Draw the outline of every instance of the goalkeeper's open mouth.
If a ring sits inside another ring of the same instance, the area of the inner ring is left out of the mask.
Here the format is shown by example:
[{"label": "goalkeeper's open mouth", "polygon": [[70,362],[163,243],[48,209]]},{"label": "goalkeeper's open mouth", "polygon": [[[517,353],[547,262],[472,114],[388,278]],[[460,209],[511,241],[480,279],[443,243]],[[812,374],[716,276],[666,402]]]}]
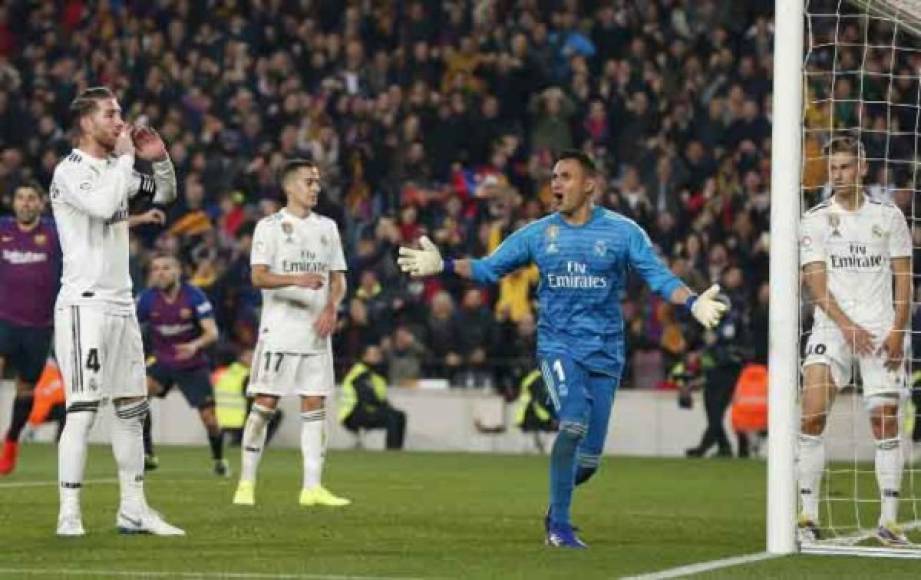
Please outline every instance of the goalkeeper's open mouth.
[{"label": "goalkeeper's open mouth", "polygon": [[558,210],[562,204],[564,196],[562,192],[552,192],[551,201],[551,210],[554,211]]}]

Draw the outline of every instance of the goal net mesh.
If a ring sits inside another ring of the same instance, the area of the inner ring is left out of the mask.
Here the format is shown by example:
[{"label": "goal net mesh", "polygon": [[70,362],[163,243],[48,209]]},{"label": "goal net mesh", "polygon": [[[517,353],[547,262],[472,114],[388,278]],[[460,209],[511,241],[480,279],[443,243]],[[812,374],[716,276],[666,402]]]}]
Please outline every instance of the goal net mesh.
[{"label": "goal net mesh", "polygon": [[[833,139],[850,137],[861,141],[868,167],[862,184],[869,199],[896,205],[904,213],[913,240],[914,254],[921,257],[921,206],[915,205],[919,194],[919,161],[921,157],[921,0],[804,0],[806,14],[803,71],[804,89],[801,211],[807,212],[832,196],[829,159],[824,147]],[[824,440],[826,460],[819,490],[819,544],[872,550],[882,545],[875,536],[881,505],[875,462],[877,447],[863,393],[863,381],[855,364],[849,386],[840,386],[836,401],[825,414]],[[921,402],[921,316],[914,316],[918,304],[912,296],[910,334],[905,344],[907,383],[899,403],[899,431],[904,468],[899,499],[898,521],[911,541],[921,543],[921,423],[916,428],[915,409]],[[801,291],[801,360],[821,345],[811,339],[816,306],[805,287]],[[828,215],[828,230],[839,228],[834,216]],[[861,266],[853,267],[857,275],[873,275]],[[912,259],[912,278],[918,261]],[[921,545],[902,549],[921,550]],[[799,399],[804,399],[805,381]]]}]

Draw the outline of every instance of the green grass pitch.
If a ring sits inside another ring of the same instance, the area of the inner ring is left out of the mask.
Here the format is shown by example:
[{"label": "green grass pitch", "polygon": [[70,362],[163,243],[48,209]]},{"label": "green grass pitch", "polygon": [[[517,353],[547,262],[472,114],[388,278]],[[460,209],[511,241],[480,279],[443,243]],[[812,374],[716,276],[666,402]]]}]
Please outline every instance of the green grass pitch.
[{"label": "green grass pitch", "polygon": [[[189,532],[186,538],[121,537],[113,530],[118,488],[109,448],[91,448],[83,506],[87,537],[62,540],[54,536],[57,502],[55,449],[48,445],[24,444],[18,472],[0,481],[0,578],[142,577],[144,573],[191,578],[197,572],[243,579],[248,573],[264,578],[555,578],[566,579],[611,578],[657,571],[682,565],[763,551],[765,520],[765,464],[755,461],[606,458],[598,477],[577,492],[573,518],[592,548],[580,552],[551,550],[542,545],[542,520],[547,494],[546,457],[524,456],[333,451],[328,455],[325,482],[335,492],[353,499],[354,505],[339,509],[298,507],[301,465],[298,451],[270,448],[263,459],[255,509],[230,505],[236,479],[222,480],[211,475],[206,448],[161,447],[161,468],[148,476],[147,489],[151,504]],[[699,575],[703,578],[921,578],[921,561],[797,555]],[[236,470],[239,450],[233,449],[230,456]]]}]

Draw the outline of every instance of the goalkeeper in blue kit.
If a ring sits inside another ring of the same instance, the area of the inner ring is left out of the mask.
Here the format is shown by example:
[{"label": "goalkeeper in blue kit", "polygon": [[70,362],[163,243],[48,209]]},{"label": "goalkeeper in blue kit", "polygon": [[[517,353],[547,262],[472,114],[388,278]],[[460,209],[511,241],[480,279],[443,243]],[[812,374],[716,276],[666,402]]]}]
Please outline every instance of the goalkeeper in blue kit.
[{"label": "goalkeeper in blue kit", "polygon": [[620,300],[626,284],[628,270],[635,270],[655,292],[676,305],[685,306],[704,327],[714,327],[728,307],[714,298],[720,289],[714,285],[698,297],[659,260],[646,233],[632,220],[594,205],[597,172],[593,160],[580,151],[564,152],[555,163],[551,178],[551,189],[557,205],[557,211],[516,231],[485,259],[443,260],[437,247],[426,237],[420,238],[421,249],[401,247],[398,262],[402,270],[415,277],[450,273],[482,283],[496,283],[501,277],[533,262],[540,270],[537,358],[559,419],[559,431],[550,456],[550,504],[545,521],[546,543],[555,547],[586,548],[570,523],[570,507],[574,487],[588,480],[598,469],[614,397],[624,368],[625,338]]}]

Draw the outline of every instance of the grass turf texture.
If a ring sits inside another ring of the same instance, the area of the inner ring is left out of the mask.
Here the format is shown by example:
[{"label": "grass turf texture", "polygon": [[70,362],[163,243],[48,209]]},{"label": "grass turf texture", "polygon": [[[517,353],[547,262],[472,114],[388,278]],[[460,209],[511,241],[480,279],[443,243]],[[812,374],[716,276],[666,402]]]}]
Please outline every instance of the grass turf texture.
[{"label": "grass turf texture", "polygon": [[[270,448],[263,459],[255,509],[230,504],[236,481],[213,477],[206,448],[160,447],[161,468],[147,477],[149,502],[190,534],[185,538],[125,537],[115,534],[114,521],[118,493],[111,451],[104,446],[91,448],[86,479],[109,481],[88,484],[82,495],[87,537],[64,540],[54,537],[57,493],[56,478],[56,454],[52,446],[25,444],[17,473],[0,481],[0,577],[69,577],[66,571],[83,571],[82,578],[93,577],[92,571],[183,573],[273,574],[419,578],[613,578],[764,550],[765,464],[754,461],[605,458],[600,475],[578,491],[573,515],[591,549],[579,552],[552,550],[542,546],[547,481],[545,457],[460,454],[330,452],[324,480],[333,491],[355,500],[347,508],[301,508],[296,504],[302,475],[299,451]],[[917,578],[921,561],[797,555],[700,575],[709,578],[864,578],[884,574],[886,578]],[[239,450],[229,452],[236,472]]]}]

